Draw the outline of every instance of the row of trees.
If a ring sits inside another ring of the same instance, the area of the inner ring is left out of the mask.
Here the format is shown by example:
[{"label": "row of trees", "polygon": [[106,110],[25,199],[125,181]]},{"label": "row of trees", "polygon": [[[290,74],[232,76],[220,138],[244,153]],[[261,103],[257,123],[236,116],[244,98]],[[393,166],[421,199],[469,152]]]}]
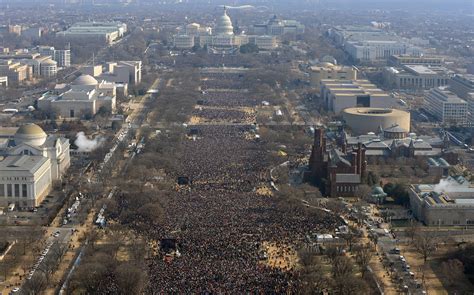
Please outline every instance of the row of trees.
[{"label": "row of trees", "polygon": [[[93,231],[88,234],[87,238],[89,242],[86,247],[81,263],[77,268],[67,287],[67,294],[80,293],[95,294],[99,293],[103,294],[107,293],[120,294],[141,294],[146,286],[147,278],[146,266],[144,262],[146,250],[146,243],[129,231],[119,226],[111,226],[105,231]],[[120,253],[126,253],[126,260]],[[100,239],[101,243],[97,243]]]}]

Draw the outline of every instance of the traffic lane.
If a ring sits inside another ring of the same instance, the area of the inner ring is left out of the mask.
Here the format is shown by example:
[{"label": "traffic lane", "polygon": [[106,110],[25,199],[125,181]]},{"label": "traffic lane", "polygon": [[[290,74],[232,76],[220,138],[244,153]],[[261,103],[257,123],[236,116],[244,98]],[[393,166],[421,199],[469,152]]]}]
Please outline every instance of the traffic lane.
[{"label": "traffic lane", "polygon": [[54,259],[56,254],[52,251],[52,247],[53,247],[55,243],[59,243],[61,245],[68,245],[69,241],[70,241],[72,232],[71,229],[61,228],[50,228],[49,232],[51,232],[46,240],[46,244],[39,255],[34,261],[34,263],[30,269],[30,272],[26,275],[26,279],[24,283],[29,280],[34,278],[34,276],[40,275],[46,268],[44,265],[45,261]]}]

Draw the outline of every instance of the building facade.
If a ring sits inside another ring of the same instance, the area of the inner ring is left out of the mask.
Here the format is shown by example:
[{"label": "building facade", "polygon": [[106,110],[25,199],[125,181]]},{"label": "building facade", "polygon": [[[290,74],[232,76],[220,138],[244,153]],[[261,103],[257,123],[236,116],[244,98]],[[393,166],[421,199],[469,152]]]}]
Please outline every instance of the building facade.
[{"label": "building facade", "polygon": [[84,118],[94,115],[102,108],[111,113],[115,113],[116,107],[116,90],[115,83],[112,83],[103,81],[99,82],[93,77],[89,75],[81,75],[67,87],[59,93],[49,92],[42,95],[38,100],[38,108],[47,111],[57,111],[59,116],[63,118],[76,119]]},{"label": "building facade", "polygon": [[57,62],[57,66],[63,68],[72,66],[71,65],[71,54],[70,49],[58,50],[53,47],[47,46],[39,46],[37,50],[38,50],[38,53],[44,56],[50,56],[53,60]]},{"label": "building facade", "polygon": [[0,205],[6,207],[12,203],[21,208],[31,208],[39,206],[51,189],[54,181],[60,180],[70,165],[69,146],[69,141],[65,138],[48,135],[38,126],[34,124],[27,124],[18,128],[13,138],[7,138],[8,144],[1,149],[3,159],[0,163]]},{"label": "building facade", "polygon": [[330,79],[337,80],[357,80],[357,70],[355,67],[334,65],[336,64],[326,62],[322,62],[315,66],[309,67],[310,73],[310,80],[311,86],[315,87],[315,88],[319,94],[321,87],[321,81]]},{"label": "building facade", "polygon": [[234,52],[239,46],[251,43],[257,45],[260,50],[274,50],[278,45],[276,37],[272,35],[266,35],[262,36],[258,35],[253,35],[235,34],[233,25],[230,17],[228,16],[226,8],[224,6],[224,13],[216,19],[215,28],[202,27],[198,24],[193,23],[189,24],[185,27],[185,33],[178,33],[173,38],[173,45],[178,49],[190,49],[197,45],[201,47],[206,46],[210,52]]},{"label": "building facade", "polygon": [[426,90],[437,87],[442,87],[448,85],[449,80],[452,75],[452,73],[443,67],[419,65],[404,65],[401,67],[386,67],[383,72],[385,83],[389,88],[421,90]]},{"label": "building facade", "polygon": [[427,184],[411,185],[409,189],[410,204],[413,215],[427,226],[465,226],[474,224],[474,186],[462,176],[453,177],[449,177],[441,180],[439,184]]},{"label": "building facade", "polygon": [[425,109],[429,112],[444,124],[453,125],[463,125],[467,123],[468,107],[468,103],[452,92],[446,87],[432,88],[425,97]]},{"label": "building facade", "polygon": [[423,53],[420,48],[411,44],[406,40],[403,39],[382,29],[368,26],[341,26],[330,28],[327,32],[328,36],[338,45],[343,47],[346,52],[351,56],[353,60],[363,62],[385,61],[394,55],[404,55],[419,56]]},{"label": "building facade", "polygon": [[366,169],[367,165],[365,157],[365,150],[360,143],[358,147],[351,150],[339,150],[335,148],[327,149],[326,136],[322,128],[315,129],[315,136],[309,163],[310,179],[317,184],[324,190],[325,194],[332,197],[347,196],[354,196],[357,192],[362,180],[366,173]]},{"label": "building facade", "polygon": [[32,78],[33,74],[32,67],[28,66],[30,65],[23,64],[17,61],[11,60],[0,60],[0,76],[7,76],[8,80],[11,84],[19,84],[23,82]]},{"label": "building facade", "polygon": [[321,97],[324,101],[328,110],[338,114],[343,110],[347,108],[360,107],[385,108],[391,108],[394,104],[393,98],[385,92],[379,89],[373,84],[372,84],[367,80],[339,80],[329,79],[327,80],[321,80]]},{"label": "building facade", "polygon": [[405,136],[410,132],[410,113],[402,110],[383,108],[347,108],[342,111],[343,119],[348,127],[357,135],[362,135],[371,132],[375,133],[382,129],[383,130],[397,126],[402,129]]},{"label": "building facade", "polygon": [[437,66],[442,66],[445,60],[441,57],[429,56],[421,56],[401,55],[391,55],[388,60],[388,64],[392,66],[412,65]]},{"label": "building facade", "polygon": [[249,29],[249,34],[257,35],[261,35],[280,36],[287,34],[303,34],[305,30],[305,26],[299,22],[294,20],[283,20],[274,15],[267,23],[259,24],[252,25]]},{"label": "building facade", "polygon": [[462,75],[458,74],[453,76],[449,82],[450,90],[466,101],[469,105],[469,115],[468,120],[470,124],[474,124],[474,74],[468,74]]},{"label": "building facade", "polygon": [[67,39],[84,40],[89,40],[102,42],[110,44],[119,39],[127,32],[127,25],[123,23],[117,22],[80,22],[75,24],[65,31],[59,32],[58,31],[57,36],[62,37]]},{"label": "building facade", "polygon": [[0,76],[0,86],[5,88],[8,87],[8,77],[6,76]]}]

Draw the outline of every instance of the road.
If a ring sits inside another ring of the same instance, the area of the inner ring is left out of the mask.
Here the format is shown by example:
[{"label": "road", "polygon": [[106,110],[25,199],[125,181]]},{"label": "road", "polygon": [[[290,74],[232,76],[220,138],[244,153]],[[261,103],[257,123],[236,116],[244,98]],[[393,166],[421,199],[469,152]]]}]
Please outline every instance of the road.
[{"label": "road", "polygon": [[[147,95],[142,96],[136,108],[132,112],[126,120],[131,124],[126,124],[122,129],[117,132],[117,136],[114,138],[115,143],[111,150],[113,154],[117,149],[118,145],[129,140],[135,136],[134,132],[139,128],[146,118],[147,114],[150,110],[150,108],[146,107],[146,104],[150,98],[150,94],[145,94]],[[87,239],[78,249],[80,252],[75,261],[72,268],[65,275],[66,277],[60,291],[62,295],[65,291],[70,278],[72,275],[75,269],[80,263],[85,246],[87,243]],[[162,82],[158,77],[154,82],[150,89],[157,89]],[[126,168],[129,161],[124,165],[123,169]],[[109,198],[113,196],[113,193],[109,193]],[[92,218],[93,222],[96,220]],[[136,153],[136,150],[133,152]],[[70,228],[74,229],[75,227]]]}]

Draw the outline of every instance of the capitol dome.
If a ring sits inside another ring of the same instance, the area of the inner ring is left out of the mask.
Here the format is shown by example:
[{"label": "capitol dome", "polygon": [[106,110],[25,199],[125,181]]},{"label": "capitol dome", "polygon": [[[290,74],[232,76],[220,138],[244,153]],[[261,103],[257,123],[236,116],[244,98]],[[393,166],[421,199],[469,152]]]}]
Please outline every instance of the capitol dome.
[{"label": "capitol dome", "polygon": [[15,134],[14,139],[16,145],[19,145],[23,143],[35,146],[39,146],[43,145],[47,138],[47,135],[41,127],[35,124],[32,123],[23,125],[19,128]]},{"label": "capitol dome", "polygon": [[98,82],[95,78],[90,75],[85,75],[83,74],[74,80],[71,84],[71,85],[82,86],[93,86],[98,84]]},{"label": "capitol dome", "polygon": [[216,23],[215,32],[218,36],[220,34],[229,35],[233,35],[233,27],[232,22],[230,18],[227,14],[226,12],[226,8],[224,6],[224,14],[217,19]]}]

